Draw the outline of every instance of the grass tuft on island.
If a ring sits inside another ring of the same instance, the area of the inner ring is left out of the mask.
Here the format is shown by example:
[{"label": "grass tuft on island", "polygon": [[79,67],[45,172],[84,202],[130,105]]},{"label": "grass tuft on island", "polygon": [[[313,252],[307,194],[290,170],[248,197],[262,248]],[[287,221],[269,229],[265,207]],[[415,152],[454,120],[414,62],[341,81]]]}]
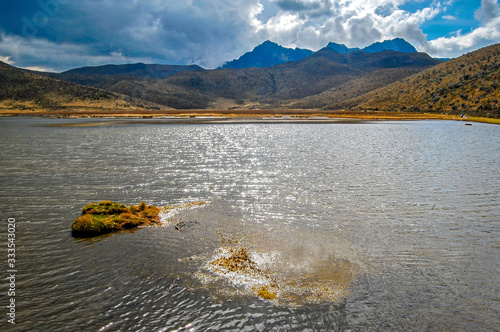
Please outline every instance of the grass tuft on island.
[{"label": "grass tuft on island", "polygon": [[160,209],[154,205],[147,205],[144,201],[136,206],[132,205],[128,207],[122,204],[109,201],[103,201],[98,203],[91,203],[83,207],[81,216],[76,219],[71,225],[72,235],[75,237],[91,237],[126,229],[132,229],[141,226],[153,226],[162,225],[159,217]]}]

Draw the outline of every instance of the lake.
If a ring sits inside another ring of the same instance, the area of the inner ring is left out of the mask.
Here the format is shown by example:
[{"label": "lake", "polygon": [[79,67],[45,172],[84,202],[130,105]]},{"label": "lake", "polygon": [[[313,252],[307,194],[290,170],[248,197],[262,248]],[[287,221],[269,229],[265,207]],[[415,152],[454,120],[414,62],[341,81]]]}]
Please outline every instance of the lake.
[{"label": "lake", "polygon": [[[52,119],[14,117],[0,119],[0,181],[2,252],[1,316],[0,329],[11,331],[208,331],[491,331],[500,329],[500,126],[476,123],[471,126],[452,121],[328,123],[178,123],[172,120]],[[165,226],[146,228],[87,239],[72,238],[70,226],[85,204],[109,199],[129,205],[143,201],[158,206],[182,204],[165,219]],[[243,248],[254,264],[251,274],[222,273],[211,263],[237,248]],[[8,295],[7,236],[9,218],[15,218],[15,296]],[[15,325],[8,324],[7,307],[11,298],[15,298]],[[262,287],[277,295],[272,301],[257,295]],[[207,205],[182,208],[183,204],[201,200]]]}]

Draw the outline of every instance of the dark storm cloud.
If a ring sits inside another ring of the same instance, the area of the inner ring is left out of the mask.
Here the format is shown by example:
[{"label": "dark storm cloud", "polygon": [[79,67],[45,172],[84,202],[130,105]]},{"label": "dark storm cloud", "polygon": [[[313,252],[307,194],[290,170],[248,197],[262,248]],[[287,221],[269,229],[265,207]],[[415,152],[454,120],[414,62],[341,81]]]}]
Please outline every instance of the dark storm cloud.
[{"label": "dark storm cloud", "polygon": [[319,0],[311,2],[312,1],[298,0],[277,0],[276,3],[281,10],[286,11],[293,12],[297,12],[302,19],[312,19],[324,16],[331,16],[335,14],[335,8],[338,8],[332,0]]},{"label": "dark storm cloud", "polygon": [[[1,5],[7,7],[10,13],[7,19],[1,19],[0,32],[9,38],[10,45],[9,49],[14,53],[16,42],[27,48],[42,40],[47,48],[65,46],[65,51],[71,52],[71,44],[77,53],[88,52],[89,57],[98,57],[102,60],[106,59],[123,61],[123,57],[133,60],[142,59],[165,63],[179,64],[194,63],[209,67],[220,65],[224,56],[230,58],[229,53],[238,47],[238,38],[248,33],[250,21],[249,10],[259,1],[240,1],[219,1],[197,0],[180,2],[176,1],[158,1],[110,0],[106,1],[90,0],[70,2],[66,0],[41,0],[37,1],[22,1],[17,5],[3,0]],[[16,63],[26,62],[27,54],[9,54]],[[70,63],[61,63],[56,69],[74,66]]]},{"label": "dark storm cloud", "polygon": [[449,0],[419,1],[412,2],[412,9],[402,9],[402,5],[409,2],[404,0],[180,0],[0,0],[0,60],[21,67],[35,67],[39,69],[64,70],[79,66],[137,62],[179,64],[198,64],[206,68],[214,68],[251,50],[257,45],[268,39],[287,47],[299,47],[318,50],[330,42],[346,43],[349,47],[363,47],[376,41],[399,37],[415,42],[418,49],[427,51],[436,56],[447,57],[459,55],[464,50],[472,50],[479,45],[498,41],[500,37],[500,24],[498,0],[483,0],[475,16],[481,25],[475,29],[462,29],[452,35],[429,41],[421,27],[442,15],[451,13],[445,9],[459,2]]},{"label": "dark storm cloud", "polygon": [[320,3],[316,2],[310,3],[312,2],[306,2],[298,0],[280,0],[276,2],[279,7],[284,10],[291,11],[300,11],[317,9],[320,7]]}]

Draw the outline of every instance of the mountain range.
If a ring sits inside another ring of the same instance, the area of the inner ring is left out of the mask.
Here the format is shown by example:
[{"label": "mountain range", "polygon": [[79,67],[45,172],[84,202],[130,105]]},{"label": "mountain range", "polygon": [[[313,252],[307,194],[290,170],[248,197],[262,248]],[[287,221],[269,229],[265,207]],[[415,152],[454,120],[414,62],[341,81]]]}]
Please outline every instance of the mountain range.
[{"label": "mountain range", "polygon": [[262,68],[284,63],[291,61],[299,61],[313,54],[314,52],[310,50],[297,48],[293,49],[283,47],[271,41],[267,41],[262,44],[254,48],[253,51],[246,53],[239,58],[224,64],[222,68],[229,68],[240,69],[254,67]]},{"label": "mountain range", "polygon": [[[338,44],[332,44],[299,60],[294,60],[272,66],[207,70],[197,66],[177,66],[134,64],[76,68],[62,73],[40,73],[30,72],[0,63],[0,108],[43,107],[49,109],[79,107],[142,107],[148,109],[170,108],[183,109],[252,109],[277,108],[379,110],[397,110],[459,113],[463,111],[496,117],[500,117],[497,107],[500,91],[497,81],[500,70],[500,45],[495,45],[446,62],[435,59],[424,53],[413,52],[414,48],[401,39],[371,45],[367,50],[349,49]],[[275,58],[280,46],[269,41],[261,45],[263,49],[275,49],[269,59]],[[385,49],[393,46],[405,51]]]},{"label": "mountain range", "polygon": [[[292,61],[299,61],[315,53],[310,50],[297,48],[293,49],[283,47],[271,41],[267,41],[262,44],[254,48],[251,52],[247,52],[239,58],[224,64],[222,68],[233,68],[240,69],[254,67],[262,68],[280,64]],[[363,49],[355,48],[349,48],[344,45],[331,42],[326,47],[331,49],[339,53],[348,53],[354,51],[362,51],[370,53],[380,52],[386,50],[391,50],[406,53],[413,53],[418,51],[409,43],[400,37],[395,39],[375,43]]]}]

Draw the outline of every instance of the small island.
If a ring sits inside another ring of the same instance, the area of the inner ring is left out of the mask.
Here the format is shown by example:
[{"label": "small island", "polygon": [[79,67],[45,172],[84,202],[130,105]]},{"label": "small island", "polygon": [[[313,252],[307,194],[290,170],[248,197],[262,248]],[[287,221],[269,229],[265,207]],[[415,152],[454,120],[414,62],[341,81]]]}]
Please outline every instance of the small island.
[{"label": "small island", "polygon": [[82,210],[82,215],[75,220],[71,225],[72,235],[75,237],[90,237],[126,229],[132,229],[141,226],[156,226],[161,225],[160,216],[160,209],[154,205],[147,205],[144,201],[136,206],[132,205],[128,207],[125,205],[109,201],[103,201],[96,204],[92,203],[85,206]]}]

